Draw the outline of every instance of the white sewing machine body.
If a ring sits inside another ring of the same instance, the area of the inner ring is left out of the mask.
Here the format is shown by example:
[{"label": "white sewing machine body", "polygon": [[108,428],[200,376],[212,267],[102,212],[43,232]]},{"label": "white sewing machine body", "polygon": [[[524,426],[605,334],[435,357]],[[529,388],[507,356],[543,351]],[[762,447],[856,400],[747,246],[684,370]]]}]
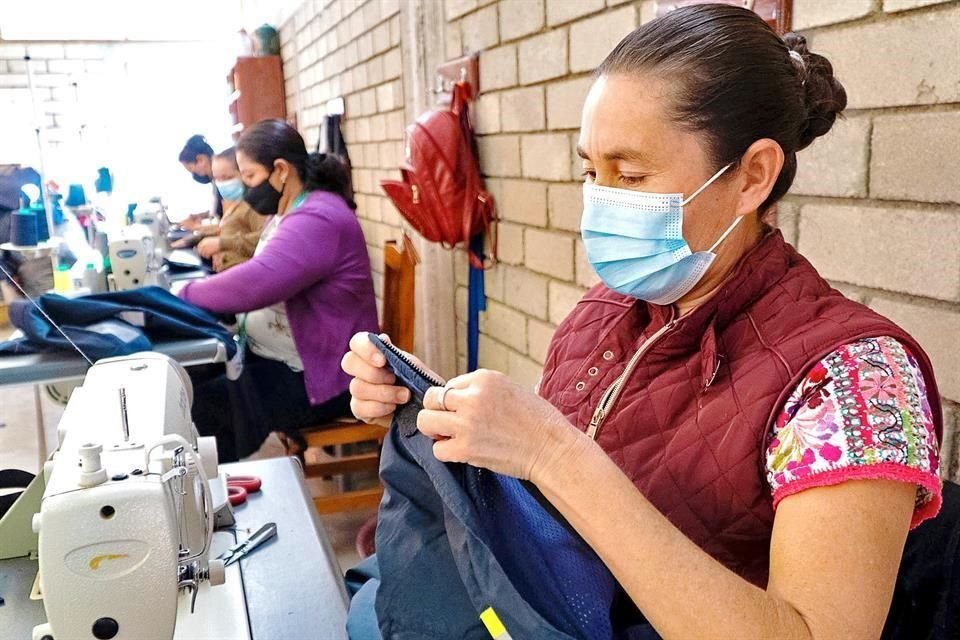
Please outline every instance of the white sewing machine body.
[{"label": "white sewing machine body", "polygon": [[170,223],[166,213],[166,207],[158,200],[139,203],[133,213],[133,223],[147,226],[154,241],[155,250],[160,257],[167,255],[170,250],[167,235],[170,229]]},{"label": "white sewing machine body", "polygon": [[108,248],[113,276],[115,290],[121,291],[153,285],[166,287],[166,278],[163,269],[162,257],[157,247],[157,241],[149,227],[143,224],[134,224],[126,226],[116,227],[108,231]]},{"label": "white sewing machine body", "polygon": [[192,387],[185,371],[172,360],[155,352],[103,360],[89,369],[83,384],[73,392],[58,429],[59,447],[43,469],[47,486],[33,527],[39,534],[40,586],[49,623],[34,628],[34,640],[48,636],[56,640],[115,638],[119,640],[171,640],[178,617],[178,601],[192,609],[192,600],[179,598],[183,589],[195,597],[200,584],[208,578],[213,585],[223,582],[223,563],[209,561],[214,505],[209,483],[218,476],[215,439],[198,437],[190,417]]}]

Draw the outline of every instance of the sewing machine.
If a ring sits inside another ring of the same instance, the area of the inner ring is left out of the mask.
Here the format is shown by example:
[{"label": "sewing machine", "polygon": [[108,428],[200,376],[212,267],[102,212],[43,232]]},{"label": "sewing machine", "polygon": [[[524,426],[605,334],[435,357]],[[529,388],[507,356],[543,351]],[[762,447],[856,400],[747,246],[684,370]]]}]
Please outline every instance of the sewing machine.
[{"label": "sewing machine", "polygon": [[115,290],[127,290],[152,285],[156,285],[168,288],[166,273],[163,268],[162,257],[157,248],[156,239],[149,226],[142,224],[133,224],[128,226],[116,227],[108,232],[108,249],[113,276]]},{"label": "sewing machine", "polygon": [[[223,599],[214,597],[219,590],[236,600],[236,588],[221,587],[210,592],[209,587],[224,583],[223,561],[211,559],[215,505],[226,501],[223,479],[219,478],[215,439],[199,437],[191,421],[192,386],[185,370],[172,359],[157,353],[143,353],[100,361],[88,370],[82,386],[74,390],[58,428],[59,446],[43,469],[45,487],[39,511],[34,517],[33,528],[39,536],[39,585],[48,622],[34,627],[33,640],[113,639],[120,640],[167,640],[184,637],[185,620],[202,617],[193,608],[211,607],[201,626],[225,614]],[[205,595],[197,602],[200,589]]]},{"label": "sewing machine", "polygon": [[154,248],[160,258],[164,257],[169,253],[170,249],[167,235],[170,229],[170,223],[166,213],[166,208],[159,199],[153,199],[147,202],[139,203],[133,213],[133,223],[146,226],[154,240]]}]

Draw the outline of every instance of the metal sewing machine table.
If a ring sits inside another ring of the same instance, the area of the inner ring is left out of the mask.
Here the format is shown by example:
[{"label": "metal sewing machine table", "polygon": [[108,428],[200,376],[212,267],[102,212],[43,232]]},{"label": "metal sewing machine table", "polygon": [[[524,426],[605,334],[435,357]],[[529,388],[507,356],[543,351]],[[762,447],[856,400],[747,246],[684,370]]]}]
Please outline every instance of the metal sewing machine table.
[{"label": "metal sewing machine table", "polygon": [[[306,638],[318,640],[346,640],[347,600],[341,570],[304,485],[302,472],[294,458],[279,458],[251,462],[222,465],[221,470],[231,475],[256,475],[262,479],[262,490],[248,497],[247,502],[235,510],[237,528],[254,530],[267,521],[276,522],[278,529],[277,536],[239,563],[251,640],[284,640],[290,638]],[[28,599],[37,571],[37,560],[20,558],[0,561],[0,595],[6,602],[0,606],[0,627],[4,640],[30,639],[33,627],[45,620],[42,601]],[[222,634],[209,637],[190,640],[221,640]]]},{"label": "metal sewing machine table", "polygon": [[[90,365],[76,352],[60,351],[29,354],[0,356],[0,386],[30,384],[44,384],[83,377]],[[152,350],[169,356],[185,367],[201,364],[226,362],[226,350],[222,343],[214,338],[157,343]]]}]

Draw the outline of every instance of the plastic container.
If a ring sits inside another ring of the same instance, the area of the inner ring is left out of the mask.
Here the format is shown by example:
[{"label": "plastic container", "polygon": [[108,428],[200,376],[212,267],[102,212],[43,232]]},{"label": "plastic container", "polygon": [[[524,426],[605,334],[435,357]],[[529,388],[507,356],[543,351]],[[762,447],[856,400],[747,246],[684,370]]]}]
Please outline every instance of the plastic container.
[{"label": "plastic container", "polygon": [[69,267],[65,265],[58,265],[54,271],[53,275],[54,285],[54,291],[60,293],[68,293],[72,288],[72,281]]},{"label": "plastic container", "polygon": [[99,293],[107,291],[107,281],[105,272],[97,269],[94,263],[88,262],[84,269],[82,277],[83,287],[87,288],[92,293]]}]

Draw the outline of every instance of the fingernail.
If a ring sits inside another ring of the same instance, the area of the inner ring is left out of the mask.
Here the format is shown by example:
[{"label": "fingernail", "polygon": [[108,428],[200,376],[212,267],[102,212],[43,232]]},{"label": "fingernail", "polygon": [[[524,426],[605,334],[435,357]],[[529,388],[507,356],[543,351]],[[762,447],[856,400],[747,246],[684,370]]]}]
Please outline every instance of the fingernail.
[{"label": "fingernail", "polygon": [[375,354],[374,359],[374,363],[378,366],[383,366],[386,364],[386,360],[384,356],[383,355],[378,353],[379,354]]},{"label": "fingernail", "polygon": [[409,401],[410,397],[410,391],[407,389],[403,389],[398,392],[397,397],[399,403],[405,403]]}]

